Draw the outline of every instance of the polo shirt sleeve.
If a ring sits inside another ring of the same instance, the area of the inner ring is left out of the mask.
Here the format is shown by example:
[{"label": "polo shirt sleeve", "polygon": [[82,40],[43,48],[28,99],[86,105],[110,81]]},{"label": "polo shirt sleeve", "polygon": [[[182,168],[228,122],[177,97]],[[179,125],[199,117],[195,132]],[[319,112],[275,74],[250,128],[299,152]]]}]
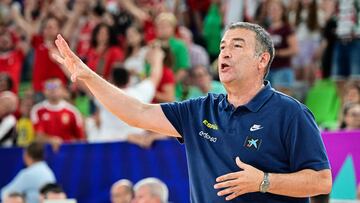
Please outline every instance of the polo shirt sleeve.
[{"label": "polo shirt sleeve", "polygon": [[161,107],[165,115],[170,122],[182,137],[183,139],[184,137],[184,130],[183,132],[184,126],[188,125],[185,123],[190,122],[190,116],[191,108],[190,103],[195,100],[189,100],[182,102],[163,103],[162,102]]},{"label": "polo shirt sleeve", "polygon": [[307,169],[312,169],[317,171],[330,168],[329,161],[326,152],[325,147],[322,140],[320,132],[315,122],[314,117],[310,111],[304,106],[302,106],[301,110],[296,113],[291,120],[286,137],[286,146],[289,157],[290,164],[291,170],[295,172],[300,170]]}]

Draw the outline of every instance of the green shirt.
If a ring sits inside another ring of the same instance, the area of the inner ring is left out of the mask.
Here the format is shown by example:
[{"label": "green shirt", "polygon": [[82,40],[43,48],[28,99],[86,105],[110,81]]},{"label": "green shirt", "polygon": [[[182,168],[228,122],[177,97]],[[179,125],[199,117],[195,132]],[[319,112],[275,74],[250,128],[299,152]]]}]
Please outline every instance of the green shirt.
[{"label": "green shirt", "polygon": [[[216,81],[212,81],[211,86],[211,88],[209,92],[212,93],[218,94],[221,93],[226,93],[226,91],[224,87],[220,82]],[[197,87],[194,86],[189,89],[189,93],[187,97],[187,99],[200,97],[202,96],[206,96],[207,93],[204,93]]]},{"label": "green shirt", "polygon": [[189,55],[188,50],[184,42],[180,40],[173,37],[169,39],[169,43],[170,49],[174,57],[175,61],[174,60],[173,70],[175,74],[181,69],[186,69],[190,68],[190,59]]}]

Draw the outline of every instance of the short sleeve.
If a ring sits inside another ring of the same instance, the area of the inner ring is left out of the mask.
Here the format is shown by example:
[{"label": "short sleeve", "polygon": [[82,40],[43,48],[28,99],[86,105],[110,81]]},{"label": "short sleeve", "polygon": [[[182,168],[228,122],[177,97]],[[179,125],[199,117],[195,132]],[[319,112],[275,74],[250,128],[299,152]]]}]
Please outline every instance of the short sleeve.
[{"label": "short sleeve", "polygon": [[329,161],[326,152],[325,147],[322,140],[320,132],[315,122],[314,117],[310,111],[304,106],[302,106],[302,109],[294,115],[293,119],[291,119],[287,134],[286,135],[286,143],[287,151],[289,155],[290,166],[292,171],[297,171],[305,169],[321,170],[330,168]]}]

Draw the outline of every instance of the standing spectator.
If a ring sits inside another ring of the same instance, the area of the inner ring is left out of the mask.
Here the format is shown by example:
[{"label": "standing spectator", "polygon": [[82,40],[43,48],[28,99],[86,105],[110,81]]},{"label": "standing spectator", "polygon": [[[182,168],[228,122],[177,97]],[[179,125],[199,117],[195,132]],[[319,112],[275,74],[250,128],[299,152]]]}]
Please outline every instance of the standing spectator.
[{"label": "standing spectator", "polygon": [[22,64],[23,66],[24,55],[27,51],[28,47],[25,42],[18,43],[18,47],[15,46],[13,40],[9,31],[5,30],[5,32],[1,33],[0,31],[0,73],[7,73],[10,78],[13,84],[13,86],[11,90],[17,93],[19,88],[21,72]]},{"label": "standing spectator", "polygon": [[30,113],[32,108],[34,104],[34,98],[33,91],[31,90],[26,90],[23,95],[23,96],[20,101],[20,108],[19,106],[20,117],[17,122],[16,128],[17,130],[17,145],[22,147],[26,147],[27,146],[32,142],[34,141],[35,137],[35,133],[34,128],[32,122],[30,118]]},{"label": "standing spectator", "polygon": [[281,0],[270,0],[267,6],[267,16],[271,21],[270,26],[268,30],[274,43],[274,46],[276,50],[276,54],[274,59],[269,73],[268,78],[273,86],[278,90],[290,93],[291,89],[294,85],[295,79],[294,71],[291,66],[291,60],[294,55],[298,53],[298,47],[297,43],[296,36],[290,25],[287,20],[287,14],[285,5],[283,4]]},{"label": "standing spectator", "polygon": [[345,130],[359,130],[360,128],[360,103],[347,103],[349,104],[345,104],[343,111],[342,119],[343,119],[340,126],[340,129]]},{"label": "standing spectator", "polygon": [[179,29],[179,33],[180,37],[185,43],[187,47],[189,52],[190,58],[191,67],[194,67],[200,65],[207,67],[210,65],[209,58],[208,54],[204,48],[199,45],[195,44],[193,41],[193,35],[191,31],[187,28],[183,26],[182,25]]},{"label": "standing spectator", "polygon": [[118,46],[117,40],[115,34],[110,26],[103,23],[98,24],[93,31],[91,41],[91,47],[86,57],[87,65],[97,73],[108,80],[111,73],[111,69],[114,63],[123,61],[124,56],[122,50]]},{"label": "standing spectator", "polygon": [[17,100],[18,102],[17,96],[13,93],[9,91],[2,91],[4,92],[0,92],[0,142],[0,146],[7,146],[7,147],[16,145],[16,119],[14,115],[11,114],[16,111],[17,107]]},{"label": "standing spectator", "polygon": [[26,199],[26,203],[39,203],[39,192],[40,188],[46,184],[51,182],[55,182],[55,177],[52,171],[48,166],[44,160],[45,156],[44,145],[38,142],[34,142],[27,147],[24,151],[23,159],[27,168],[21,170],[11,182],[1,189],[1,195],[2,199],[14,192],[17,192],[25,195]]},{"label": "standing spectator", "polygon": [[155,20],[156,28],[156,34],[158,39],[164,44],[169,44],[170,50],[174,57],[174,63],[172,67],[173,71],[175,74],[175,78],[177,83],[176,90],[175,94],[178,99],[182,99],[182,90],[181,83],[187,75],[187,70],[190,66],[190,59],[188,51],[185,44],[182,40],[175,38],[175,30],[177,25],[177,21],[175,17],[172,13],[163,12],[158,15]]},{"label": "standing spectator", "polygon": [[64,100],[64,87],[59,79],[50,79],[45,82],[44,87],[44,94],[47,99],[42,102],[37,104],[32,108],[31,113],[31,119],[33,122],[36,134],[37,139],[43,140],[50,143],[56,149],[64,142],[71,142],[85,139],[84,138],[82,123],[82,119],[80,114],[76,108],[72,105]]},{"label": "standing spectator", "polygon": [[33,88],[36,93],[40,93],[42,90],[42,84],[50,78],[59,78],[65,85],[67,82],[67,78],[65,74],[57,63],[52,59],[51,54],[57,52],[54,43],[56,36],[61,30],[61,24],[60,20],[52,16],[47,16],[41,15],[34,24],[31,23],[24,19],[19,10],[14,9],[13,13],[13,17],[17,26],[19,26],[26,34],[26,38],[31,39],[32,48],[34,49],[34,60],[32,82],[33,80]]},{"label": "standing spectator", "polygon": [[169,192],[167,187],[165,183],[164,183],[160,180],[156,178],[150,177],[151,178],[146,178],[141,180],[135,184],[134,188],[135,194],[134,203],[145,203],[149,202],[156,203],[168,203],[168,194]]},{"label": "standing spectator", "polygon": [[121,179],[114,183],[111,188],[111,203],[131,203],[132,200],[134,195],[133,186],[132,182],[126,179]]}]

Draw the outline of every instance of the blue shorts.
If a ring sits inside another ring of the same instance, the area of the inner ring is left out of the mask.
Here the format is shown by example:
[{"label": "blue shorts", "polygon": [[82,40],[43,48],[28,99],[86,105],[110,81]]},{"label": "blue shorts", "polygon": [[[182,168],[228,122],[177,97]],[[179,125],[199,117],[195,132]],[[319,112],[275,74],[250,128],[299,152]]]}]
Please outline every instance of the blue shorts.
[{"label": "blue shorts", "polygon": [[352,79],[360,79],[360,39],[354,39],[356,40],[347,41],[349,42],[339,40],[335,43],[333,55],[332,72],[332,78],[336,80],[342,80],[350,77]]},{"label": "blue shorts", "polygon": [[282,87],[283,88],[292,88],[294,84],[295,80],[294,71],[292,68],[288,67],[284,68],[283,68],[272,70],[270,68],[270,71],[267,77],[273,87],[276,88]]}]

